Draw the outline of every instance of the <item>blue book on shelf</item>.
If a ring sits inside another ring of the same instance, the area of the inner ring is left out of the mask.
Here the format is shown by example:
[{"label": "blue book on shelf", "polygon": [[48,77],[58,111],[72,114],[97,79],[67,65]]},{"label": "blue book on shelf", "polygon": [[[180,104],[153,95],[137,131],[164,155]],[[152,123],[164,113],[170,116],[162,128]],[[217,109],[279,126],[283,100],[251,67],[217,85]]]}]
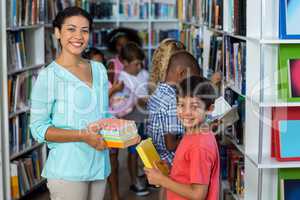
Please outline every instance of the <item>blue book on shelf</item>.
[{"label": "blue book on shelf", "polygon": [[298,0],[280,0],[279,5],[279,38],[282,39],[300,39],[300,30],[299,21],[300,5],[300,1]]},{"label": "blue book on shelf", "polygon": [[291,179],[287,179],[285,180],[284,181],[284,200],[299,200],[300,198],[300,180],[298,179],[293,180]]},{"label": "blue book on shelf", "polygon": [[279,133],[280,149],[280,153],[282,158],[300,157],[300,147],[299,143],[300,139],[300,134],[299,130],[300,126],[300,120],[280,120],[279,123]]}]

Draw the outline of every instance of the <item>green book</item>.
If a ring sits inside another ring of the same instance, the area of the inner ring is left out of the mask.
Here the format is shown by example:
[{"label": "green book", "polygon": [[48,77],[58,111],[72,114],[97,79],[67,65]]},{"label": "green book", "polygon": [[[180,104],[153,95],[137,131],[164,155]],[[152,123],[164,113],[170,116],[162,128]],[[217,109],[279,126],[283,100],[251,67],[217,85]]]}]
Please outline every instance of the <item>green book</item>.
[{"label": "green book", "polygon": [[[295,85],[298,81],[293,78],[293,71],[297,70],[297,61],[300,61],[300,44],[283,44],[279,46],[278,65],[278,94],[280,99],[286,102],[300,102],[300,95],[295,94],[295,89],[296,91]],[[300,78],[299,75],[298,78]]]}]

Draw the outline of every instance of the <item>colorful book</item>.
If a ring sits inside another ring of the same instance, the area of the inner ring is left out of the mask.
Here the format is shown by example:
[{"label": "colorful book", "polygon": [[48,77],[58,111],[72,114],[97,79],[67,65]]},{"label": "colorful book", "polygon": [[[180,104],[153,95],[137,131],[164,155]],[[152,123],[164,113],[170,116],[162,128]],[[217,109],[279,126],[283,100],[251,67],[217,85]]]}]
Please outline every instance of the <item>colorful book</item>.
[{"label": "colorful book", "polygon": [[300,148],[299,144],[300,138],[299,130],[300,124],[300,120],[281,120],[277,123],[279,123],[279,140],[280,152],[280,156],[283,158],[299,158],[300,160]]},{"label": "colorful book", "polygon": [[147,139],[142,141],[136,148],[137,151],[140,157],[143,162],[145,167],[150,168],[154,168],[156,163],[156,165],[161,172],[166,175],[168,174],[168,168],[164,165],[161,162],[161,161],[160,157],[153,144],[151,138],[149,138]]},{"label": "colorful book", "polygon": [[136,125],[134,121],[120,119],[116,119],[110,118],[109,119],[105,119],[100,121],[102,128],[100,132],[102,135],[108,147],[113,148],[126,148],[130,146],[135,145],[138,140],[139,135],[138,134]]},{"label": "colorful book", "polygon": [[300,4],[299,0],[280,0],[279,3],[279,38],[284,39],[299,39],[300,37],[300,26],[298,25],[299,21]]},{"label": "colorful book", "polygon": [[300,169],[298,168],[281,168],[283,169],[278,169],[278,200],[296,200],[300,199]]},{"label": "colorful book", "polygon": [[292,73],[296,73],[299,71],[300,67],[300,57],[299,53],[300,49],[300,45],[298,44],[283,44],[279,46],[278,67],[278,97],[282,100],[286,102],[299,102],[300,100],[300,96],[298,96],[300,85],[299,80],[298,82],[299,77],[295,76],[295,74],[290,74]]}]

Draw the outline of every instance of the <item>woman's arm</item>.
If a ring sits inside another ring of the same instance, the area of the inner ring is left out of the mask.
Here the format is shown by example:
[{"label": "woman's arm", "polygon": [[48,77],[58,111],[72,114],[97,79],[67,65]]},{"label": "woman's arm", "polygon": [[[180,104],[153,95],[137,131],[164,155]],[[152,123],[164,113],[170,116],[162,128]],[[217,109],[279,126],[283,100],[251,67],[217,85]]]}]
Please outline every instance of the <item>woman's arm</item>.
[{"label": "woman's arm", "polygon": [[157,169],[153,169],[145,168],[145,170],[149,183],[155,185],[159,185],[163,187],[188,199],[193,200],[203,200],[206,198],[208,187],[207,185],[193,184],[185,184],[179,183],[164,175]]},{"label": "woman's arm", "polygon": [[67,130],[58,128],[50,127],[47,130],[45,136],[46,141],[53,142],[84,142],[88,144],[97,150],[102,150],[106,148],[107,147],[105,142],[104,141],[102,136],[98,132],[101,128],[99,124],[95,123],[91,123],[86,130]]}]

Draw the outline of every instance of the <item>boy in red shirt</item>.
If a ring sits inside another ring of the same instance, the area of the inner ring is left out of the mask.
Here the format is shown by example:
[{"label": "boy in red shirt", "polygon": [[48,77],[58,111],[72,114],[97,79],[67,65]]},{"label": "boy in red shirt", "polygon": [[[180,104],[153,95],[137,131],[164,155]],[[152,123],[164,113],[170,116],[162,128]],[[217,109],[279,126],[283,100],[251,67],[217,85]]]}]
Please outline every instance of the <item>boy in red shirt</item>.
[{"label": "boy in red shirt", "polygon": [[172,168],[169,176],[165,176],[157,169],[145,169],[150,184],[159,185],[167,189],[167,200],[197,200],[219,200],[219,176],[220,172],[219,154],[216,140],[205,121],[207,112],[211,111],[215,98],[215,91],[212,85],[204,79],[200,77],[193,76],[186,79],[181,82],[177,91],[177,114],[186,130],[186,132],[181,141],[176,151]]}]

